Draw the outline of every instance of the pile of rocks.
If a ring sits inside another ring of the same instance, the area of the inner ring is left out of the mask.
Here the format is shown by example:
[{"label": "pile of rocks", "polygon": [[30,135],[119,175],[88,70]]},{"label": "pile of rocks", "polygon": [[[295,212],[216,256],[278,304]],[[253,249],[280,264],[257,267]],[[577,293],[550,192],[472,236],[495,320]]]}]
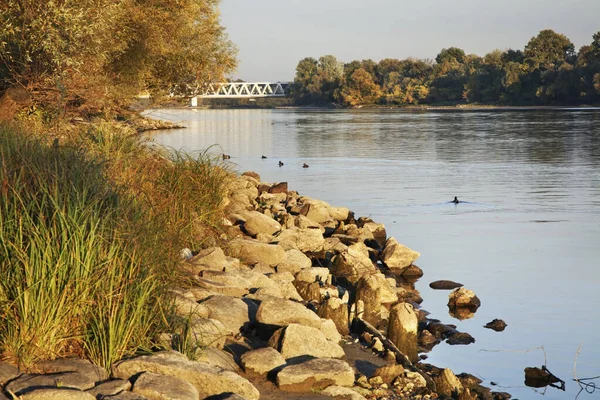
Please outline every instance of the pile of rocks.
[{"label": "pile of rocks", "polygon": [[[83,360],[56,360],[39,365],[40,375],[23,374],[7,364],[0,364],[0,381],[6,393],[26,399],[93,399],[259,399],[258,382],[269,381],[284,391],[316,393],[337,398],[435,398],[461,395],[460,399],[503,398],[501,394],[493,394],[472,376],[457,376],[451,371],[420,363],[418,355],[440,341],[462,336],[454,327],[428,318],[418,305],[422,300],[413,283],[423,273],[413,263],[420,255],[387,235],[384,226],[367,218],[357,218],[345,207],[335,207],[288,190],[286,183],[265,184],[256,173],[246,173],[230,183],[227,199],[227,245],[195,252],[185,249],[181,266],[194,280],[193,288],[174,288],[171,293],[176,313],[187,323],[189,336],[183,339],[180,333],[165,333],[161,339],[166,350],[122,361],[114,365],[110,377],[101,369]],[[358,337],[389,362],[369,377],[362,375],[346,359],[343,345]],[[173,349],[184,339],[198,348],[193,361]]]}]

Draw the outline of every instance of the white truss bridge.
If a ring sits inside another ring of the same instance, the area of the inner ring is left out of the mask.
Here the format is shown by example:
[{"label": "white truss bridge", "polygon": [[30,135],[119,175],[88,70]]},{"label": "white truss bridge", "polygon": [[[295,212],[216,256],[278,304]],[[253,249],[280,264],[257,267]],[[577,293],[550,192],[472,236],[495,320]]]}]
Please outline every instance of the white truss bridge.
[{"label": "white truss bridge", "polygon": [[195,97],[202,98],[245,98],[268,97],[283,97],[287,96],[290,84],[289,82],[277,82],[273,83],[269,82],[228,82],[224,83],[217,83],[209,84],[204,91],[202,91]]}]

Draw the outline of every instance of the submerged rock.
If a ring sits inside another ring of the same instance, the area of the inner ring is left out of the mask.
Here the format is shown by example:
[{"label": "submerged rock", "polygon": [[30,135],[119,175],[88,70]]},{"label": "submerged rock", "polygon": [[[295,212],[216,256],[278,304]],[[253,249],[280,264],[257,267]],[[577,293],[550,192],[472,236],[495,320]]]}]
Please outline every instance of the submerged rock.
[{"label": "submerged rock", "polygon": [[503,320],[499,319],[495,319],[485,325],[484,327],[498,332],[503,331],[506,327],[507,325]]},{"label": "submerged rock", "polygon": [[439,281],[434,281],[429,284],[430,288],[438,290],[450,290],[458,288],[463,286],[463,284],[448,280],[437,280]]},{"label": "submerged rock", "polygon": [[455,308],[467,308],[474,312],[480,307],[481,303],[478,297],[474,293],[474,292],[463,287],[453,290],[449,295],[448,307],[452,309]]}]

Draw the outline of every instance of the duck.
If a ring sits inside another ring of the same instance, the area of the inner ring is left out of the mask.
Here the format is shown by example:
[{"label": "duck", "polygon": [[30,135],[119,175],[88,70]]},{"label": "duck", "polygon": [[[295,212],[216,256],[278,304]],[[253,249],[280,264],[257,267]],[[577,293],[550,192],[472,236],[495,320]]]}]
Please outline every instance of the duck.
[{"label": "duck", "polygon": [[460,202],[457,197],[458,196],[455,196],[452,202],[452,203],[457,204],[461,203]]},{"label": "duck", "polygon": [[261,159],[267,159],[267,157],[263,155],[262,154]]},{"label": "duck", "polygon": [[309,165],[305,163],[304,162],[302,167],[305,168],[309,168]]},{"label": "duck", "polygon": [[224,154],[223,153],[222,158],[223,160],[230,159],[231,157],[230,155]]},{"label": "duck", "polygon": [[280,168],[281,167],[284,166],[284,163],[281,161],[280,160],[278,164]]}]

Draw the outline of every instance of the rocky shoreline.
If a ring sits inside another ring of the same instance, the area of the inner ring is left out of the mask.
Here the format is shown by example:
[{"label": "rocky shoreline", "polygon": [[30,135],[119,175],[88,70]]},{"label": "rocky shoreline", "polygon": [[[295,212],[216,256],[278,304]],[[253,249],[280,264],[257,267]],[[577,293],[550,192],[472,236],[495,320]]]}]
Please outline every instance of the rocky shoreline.
[{"label": "rocky shoreline", "polygon": [[[419,306],[423,300],[413,284],[424,274],[414,263],[420,254],[388,236],[384,225],[363,217],[357,219],[348,208],[336,207],[288,190],[287,183],[265,184],[256,173],[246,172],[230,182],[226,200],[226,245],[202,250],[183,249],[181,267],[192,279],[191,288],[174,288],[171,293],[176,313],[186,322],[186,333],[164,333],[161,338],[163,350],[121,361],[113,366],[110,376],[102,369],[82,359],[60,359],[42,363],[26,373],[7,363],[0,363],[1,398],[46,399],[303,399],[318,398],[353,399],[509,399],[510,395],[485,388],[477,377],[423,363],[425,353],[444,340],[451,344],[468,344],[474,341],[471,336],[428,316]],[[450,311],[459,318],[468,318],[481,304],[472,292],[452,283],[438,285],[443,289],[454,288],[449,297]],[[376,361],[362,363],[350,352],[358,346]],[[187,356],[178,351],[184,342]]]}]

